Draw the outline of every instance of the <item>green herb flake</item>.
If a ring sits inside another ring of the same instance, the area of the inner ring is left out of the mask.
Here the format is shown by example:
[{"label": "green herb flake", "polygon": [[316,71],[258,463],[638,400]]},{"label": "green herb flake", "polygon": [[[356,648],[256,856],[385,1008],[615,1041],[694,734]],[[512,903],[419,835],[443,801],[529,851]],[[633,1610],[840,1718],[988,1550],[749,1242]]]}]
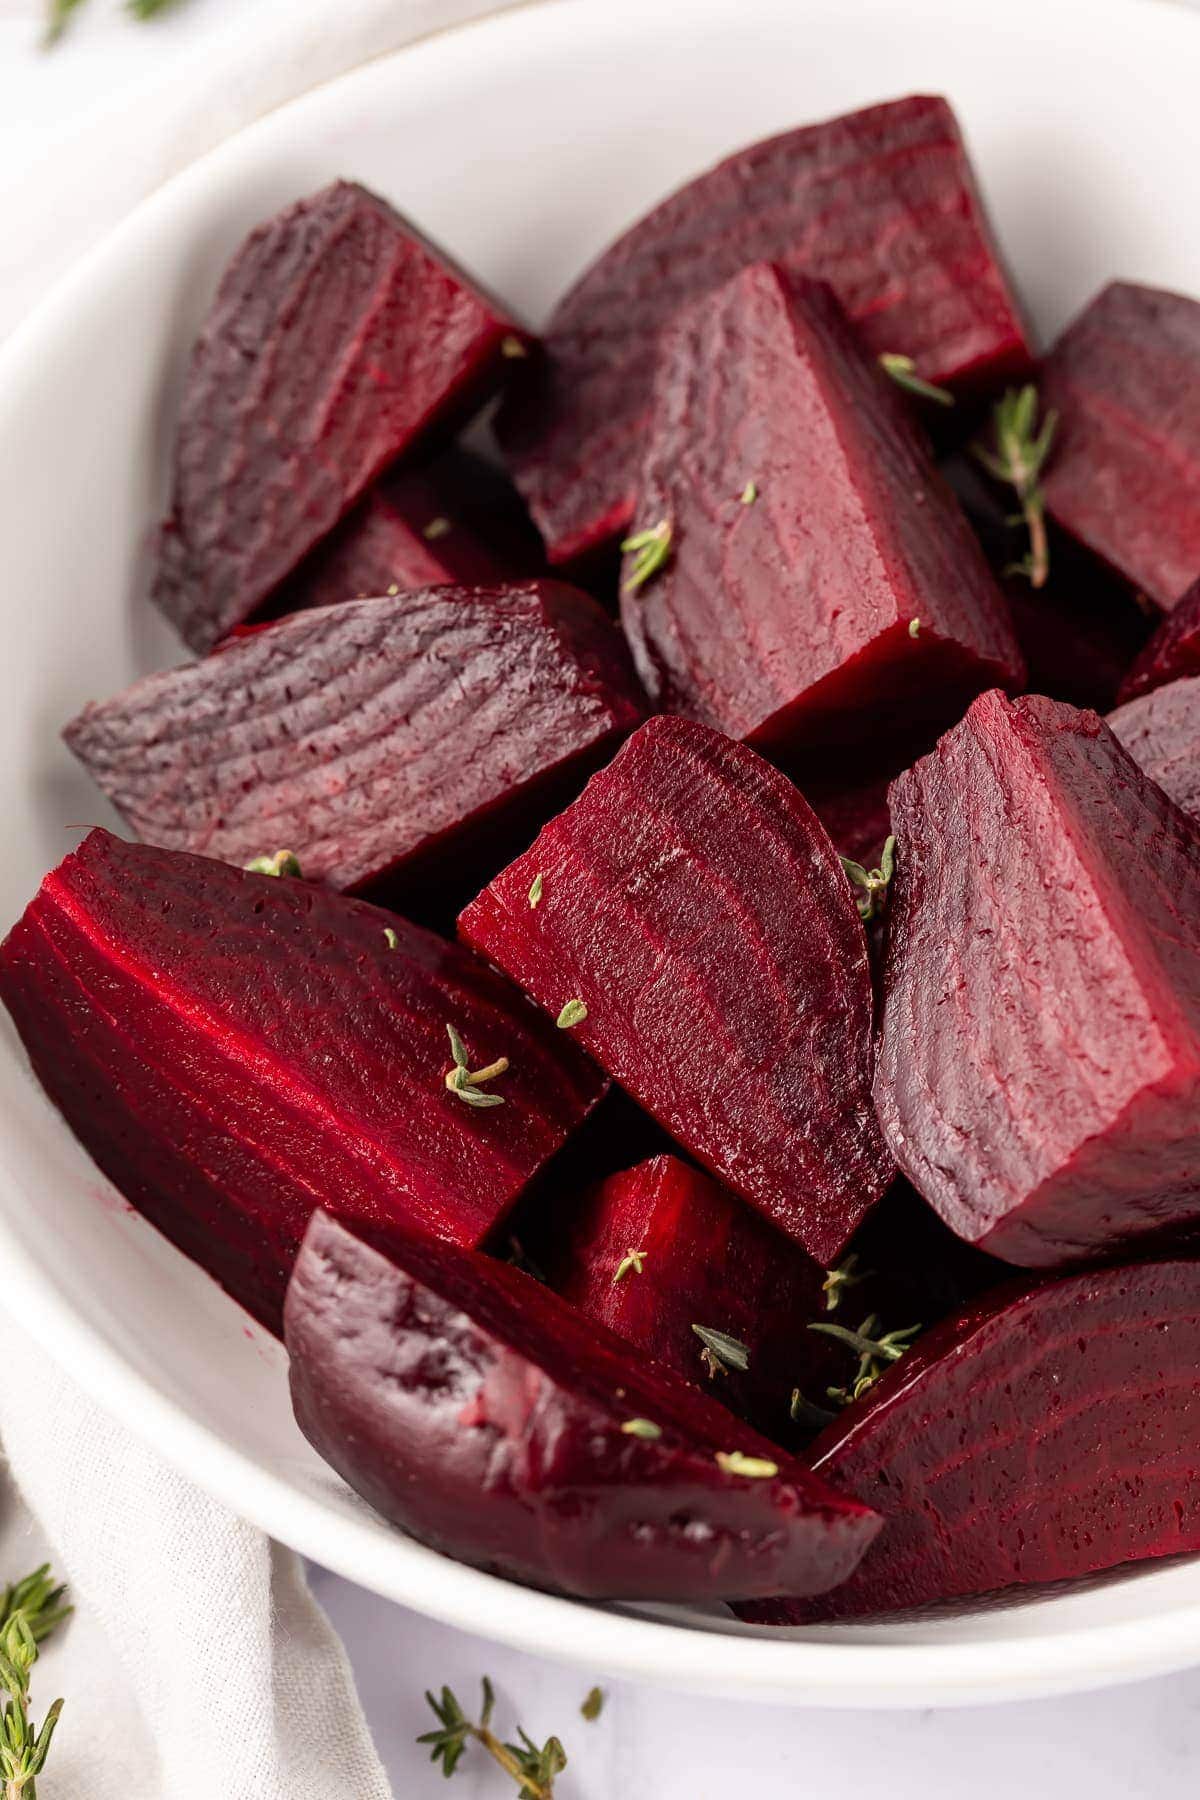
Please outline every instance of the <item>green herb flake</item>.
[{"label": "green herb flake", "polygon": [[779,1474],[778,1464],[768,1459],[749,1456],[737,1451],[727,1452],[717,1451],[715,1455],[716,1464],[727,1474],[754,1479],[771,1479]]},{"label": "green herb flake", "polygon": [[643,1418],[636,1417],[625,1421],[621,1424],[620,1429],[623,1433],[645,1440],[657,1440],[662,1436],[661,1428],[653,1422]]},{"label": "green herb flake", "polygon": [[857,909],[862,920],[867,923],[881,912],[894,873],[896,840],[890,834],[884,844],[879,865],[869,870],[859,863],[843,855],[840,859],[845,873],[852,887],[859,890],[855,897]]},{"label": "green herb flake", "polygon": [[543,896],[544,884],[542,872],[538,872],[535,876],[528,893],[528,902],[531,910],[536,909]]},{"label": "green herb flake", "polygon": [[604,1703],[605,1696],[602,1689],[598,1686],[594,1686],[588,1693],[580,1707],[581,1716],[588,1722],[595,1722],[600,1716]]},{"label": "green herb flake", "polygon": [[500,348],[501,356],[508,360],[526,359],[529,353],[527,347],[522,339],[510,333],[501,340]]},{"label": "green herb flake", "polygon": [[626,594],[634,593],[652,579],[665,565],[670,557],[673,533],[670,521],[663,518],[657,525],[637,533],[622,541],[620,548],[623,553],[632,555],[634,560],[622,591]]},{"label": "green herb flake", "polygon": [[384,929],[383,935],[389,951],[395,951],[398,947],[398,938],[394,928],[388,927]]},{"label": "green herb flake", "polygon": [[453,528],[452,521],[444,516],[437,516],[429,521],[422,529],[422,535],[428,541],[436,541],[445,537],[450,534]]},{"label": "green herb flake", "polygon": [[641,1275],[644,1271],[644,1261],[646,1254],[645,1249],[630,1249],[619,1263],[612,1279],[612,1285],[616,1285],[622,1282],[631,1272]]},{"label": "green herb flake", "polygon": [[574,998],[567,1001],[561,1010],[556,1021],[557,1028],[561,1030],[571,1029],[585,1021],[588,1016],[588,1008],[582,1000]]},{"label": "green herb flake", "polygon": [[739,498],[742,505],[747,506],[754,504],[759,496],[759,490],[756,482],[751,478],[746,484]]},{"label": "green herb flake", "polygon": [[447,1031],[450,1042],[453,1064],[444,1077],[446,1088],[465,1104],[476,1109],[494,1108],[505,1103],[501,1095],[482,1092],[483,1085],[505,1073],[510,1066],[508,1057],[501,1057],[486,1066],[474,1071],[470,1069],[468,1056],[461,1036],[453,1024],[447,1023]]},{"label": "green herb flake", "polygon": [[246,871],[276,877],[302,877],[301,865],[293,852],[287,849],[278,851],[271,855],[263,855],[255,858],[244,866]]},{"label": "green herb flake", "polygon": [[953,407],[955,403],[954,396],[946,389],[927,382],[916,373],[916,365],[912,358],[898,353],[882,353],[878,359],[881,367],[898,385],[914,395],[945,407]]},{"label": "green herb flake", "polygon": [[908,633],[911,639],[915,640],[919,638],[921,630],[921,620],[918,618],[914,618],[909,622]]},{"label": "green herb flake", "polygon": [[702,1357],[711,1374],[727,1369],[743,1372],[748,1371],[750,1364],[749,1350],[745,1343],[726,1333],[694,1323],[691,1328],[703,1345]]}]

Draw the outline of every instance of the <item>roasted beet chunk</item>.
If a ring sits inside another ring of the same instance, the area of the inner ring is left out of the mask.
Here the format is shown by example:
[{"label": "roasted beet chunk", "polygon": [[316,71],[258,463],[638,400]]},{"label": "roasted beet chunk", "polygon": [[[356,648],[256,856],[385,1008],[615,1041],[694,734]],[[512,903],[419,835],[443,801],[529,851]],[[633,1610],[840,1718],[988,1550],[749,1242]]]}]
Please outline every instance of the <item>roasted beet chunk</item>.
[{"label": "roasted beet chunk", "polygon": [[491,590],[442,588],[308,611],[233,639],[203,662],[146,678],[112,701],[91,705],[66,729],[67,742],[141,838],[243,864],[286,845],[307,876],[352,889],[384,874],[415,889],[435,851],[441,875],[485,828],[513,851],[560,801],[575,769],[575,786],[642,716],[635,681],[617,631],[591,599],[556,582]]},{"label": "roasted beet chunk", "polygon": [[987,686],[1021,686],[1023,666],[999,590],[960,507],[938,476],[894,385],[861,350],[830,287],[759,263],[687,310],[664,334],[635,521],[641,529],[670,528],[669,558],[645,581],[644,551],[626,556],[621,614],[643,681],[656,702],[774,751],[877,737],[876,707],[886,704],[889,732],[928,718],[944,726]]},{"label": "roasted beet chunk", "polygon": [[751,1606],[744,1615],[771,1625],[854,1618],[1087,1575],[1131,1562],[1200,1549],[1200,1467],[1195,1423],[1200,1411],[1200,1263],[1168,1261],[1089,1272],[1024,1289],[1006,1287],[929,1333],[813,1446],[813,1466],[829,1483],[878,1509],[887,1524],[855,1573],[836,1593],[806,1604]]},{"label": "roasted beet chunk", "polygon": [[250,617],[388,465],[434,424],[461,415],[483,398],[508,366],[501,348],[518,330],[488,298],[383,201],[357,185],[340,182],[288,209],[250,235],[227,269],[190,362],[178,430],[170,511],[162,530],[154,599],[194,649],[205,651],[229,628]]},{"label": "roasted beet chunk", "polygon": [[943,99],[910,97],[776,137],[743,150],[668,198],[601,255],[560,302],[548,325],[545,359],[531,365],[500,425],[505,449],[555,563],[572,559],[618,532],[630,520],[659,335],[680,306],[721,285],[751,262],[774,261],[830,283],[873,354],[907,353],[929,381],[975,389],[1021,373],[1029,366],[1023,330],[1000,266],[954,114]]},{"label": "roasted beet chunk", "polygon": [[519,1271],[484,1256],[413,1241],[393,1247],[394,1262],[319,1212],[309,1230],[287,1295],[286,1328],[295,1416],[309,1440],[365,1499],[411,1534],[461,1560],[544,1587],[597,1598],[696,1600],[820,1592],[849,1575],[877,1528],[874,1514],[831,1490],[703,1393],[688,1386]]},{"label": "roasted beet chunk", "polygon": [[691,721],[659,717],[644,725],[566,811],[464,911],[459,926],[466,939],[510,974],[554,1017],[572,1000],[586,1007],[571,1032],[683,1146],[821,1261],[835,1255],[892,1174],[870,1100],[872,998],[864,933],[838,856],[805,800],[788,781],[749,749]]},{"label": "roasted beet chunk", "polygon": [[[401,1224],[466,1243],[477,1243],[598,1096],[602,1083],[583,1057],[497,976],[459,949],[383,911],[292,879],[246,873],[219,862],[123,842],[98,829],[54,871],[0,949],[0,990],[45,1089],[101,1168],[133,1204],[261,1320],[277,1330],[287,1276],[310,1213],[319,1202],[381,1230]],[[505,1056],[510,1067],[486,1086],[504,1105],[475,1106],[445,1086],[452,1063],[447,1025],[455,1025],[474,1072]]]},{"label": "roasted beet chunk", "polygon": [[1115,710],[1108,718],[1108,725],[1142,771],[1159,785],[1184,811],[1195,817],[1200,815],[1200,677],[1174,681]]},{"label": "roasted beet chunk", "polygon": [[1039,1267],[1109,1250],[1128,1238],[1195,1219],[1200,1205],[1200,837],[1191,821],[1139,770],[1097,715],[1032,696],[1012,702],[996,692],[980,697],[959,724],[889,792],[899,855],[891,899],[882,1030],[874,1090],[885,1135],[902,1169],[958,1234],[1013,1263]]},{"label": "roasted beet chunk", "polygon": [[1116,282],[1103,290],[1061,336],[1045,363],[1042,388],[1045,404],[1059,412],[1058,432],[1044,484],[1050,517],[1164,610],[1172,608],[1200,574],[1200,303],[1168,292]]},{"label": "roasted beet chunk", "polygon": [[1131,700],[1179,677],[1200,674],[1200,579],[1198,579],[1164,620],[1131,667],[1122,685],[1119,697],[1122,701]]}]

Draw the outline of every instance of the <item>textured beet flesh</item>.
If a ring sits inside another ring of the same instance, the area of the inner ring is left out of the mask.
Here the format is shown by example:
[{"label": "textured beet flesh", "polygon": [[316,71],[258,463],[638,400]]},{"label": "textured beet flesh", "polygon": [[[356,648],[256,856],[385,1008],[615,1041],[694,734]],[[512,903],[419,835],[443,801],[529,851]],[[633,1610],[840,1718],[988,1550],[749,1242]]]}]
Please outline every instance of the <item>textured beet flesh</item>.
[{"label": "textured beet flesh", "polygon": [[[550,1589],[599,1598],[698,1600],[821,1592],[849,1574],[877,1529],[873,1513],[831,1490],[704,1394],[680,1381],[521,1272],[479,1254],[409,1241],[384,1256],[320,1212],[313,1219],[288,1290],[285,1323],[295,1416],[315,1448],[378,1510],[418,1538],[459,1559]],[[716,1458],[734,1451],[762,1461],[759,1474],[730,1473]]]},{"label": "textured beet flesh", "polygon": [[[131,1202],[262,1321],[277,1329],[288,1271],[313,1206],[332,1203],[341,1214],[382,1229],[403,1225],[467,1243],[478,1242],[596,1099],[603,1083],[584,1058],[503,981],[465,952],[383,911],[289,878],[247,874],[220,862],[123,842],[98,829],[50,875],[0,950],[0,990],[43,1086],[96,1162]],[[512,1066],[496,1085],[506,1104],[477,1110],[447,1091],[448,1023],[456,1025],[476,1069],[504,1054]]]},{"label": "textured beet flesh", "polygon": [[1055,521],[1165,611],[1171,609],[1200,575],[1200,303],[1172,293],[1118,282],[1103,289],[1055,344],[1043,368],[1043,401],[1059,413],[1058,432],[1044,484],[1048,510]]},{"label": "textured beet flesh", "polygon": [[760,263],[685,311],[663,335],[635,523],[671,522],[671,554],[664,567],[642,586],[633,586],[634,557],[627,558],[620,614],[644,683],[655,702],[770,750],[873,736],[873,708],[886,702],[890,728],[900,729],[914,715],[948,723],[985,687],[1021,685],[1024,671],[999,590],[957,502],[940,480],[893,384],[862,351],[830,287]]},{"label": "textured beet flesh", "polygon": [[[638,729],[614,760],[462,914],[460,932],[554,1015],[572,998],[589,1009],[572,1034],[685,1148],[821,1261],[835,1255],[892,1175],[870,1101],[872,998],[865,936],[838,856],[805,800],[787,780],[749,749],[696,722],[660,716]],[[530,906],[530,889],[540,876],[540,902]]]},{"label": "textured beet flesh", "polygon": [[1141,770],[1163,789],[1187,814],[1200,817],[1200,676],[1172,682],[1123,705],[1108,716],[1109,727]]},{"label": "textured beet flesh", "polygon": [[1012,702],[994,692],[980,698],[935,750],[894,783],[889,795],[899,854],[889,909],[889,937],[875,1094],[885,1135],[901,1169],[958,1234],[1013,1263],[1039,1267],[1094,1254],[1153,1229],[1178,1226],[1200,1213],[1200,837],[1192,822],[1139,770],[1097,715],[1033,696]]},{"label": "textured beet flesh", "polygon": [[593,601],[558,582],[498,589],[439,588],[312,610],[236,637],[203,662],[146,678],[112,701],[91,705],[66,729],[66,740],[140,838],[241,864],[285,846],[296,854],[305,876],[350,889],[384,876],[415,888],[436,856],[439,876],[485,832],[513,849],[528,838],[573,778],[576,784],[641,719],[642,705],[620,636]]},{"label": "textured beet flesh", "polygon": [[917,95],[784,134],[738,152],[664,201],[601,255],[555,308],[546,331],[546,357],[530,366],[501,418],[501,442],[554,562],[568,561],[617,533],[631,518],[658,336],[683,305],[725,282],[750,263],[771,260],[830,283],[871,351],[909,354],[927,379],[968,390],[1022,374],[1030,360],[1023,329],[1000,266],[954,114],[944,100]]},{"label": "textured beet flesh", "polygon": [[1200,579],[1198,579],[1168,615],[1130,668],[1121,687],[1119,698],[1123,702],[1133,699],[1177,678],[1200,674]]},{"label": "textured beet flesh", "polygon": [[189,365],[176,443],[170,513],[162,529],[154,599],[194,649],[205,651],[233,626],[249,618],[391,462],[434,425],[459,417],[486,396],[508,366],[501,348],[518,330],[496,305],[382,200],[357,185],[339,182],[287,209],[251,234],[225,272]]},{"label": "textured beet flesh", "polygon": [[885,1516],[885,1527],[855,1572],[837,1591],[810,1603],[750,1606],[743,1616],[779,1625],[867,1616],[1092,1574],[1136,1561],[1200,1550],[1200,1465],[1195,1422],[1200,1414],[1200,1264],[1166,1261],[1087,1272],[1021,1290],[1006,1288],[931,1332],[813,1445],[813,1467],[835,1487],[863,1499]]}]

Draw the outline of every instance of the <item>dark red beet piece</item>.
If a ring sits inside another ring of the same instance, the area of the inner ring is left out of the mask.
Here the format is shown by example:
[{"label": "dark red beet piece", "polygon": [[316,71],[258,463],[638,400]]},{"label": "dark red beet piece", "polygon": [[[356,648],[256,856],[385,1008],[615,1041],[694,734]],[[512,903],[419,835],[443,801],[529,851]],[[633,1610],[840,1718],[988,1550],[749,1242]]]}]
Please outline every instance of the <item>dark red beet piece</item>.
[{"label": "dark red beet piece", "polygon": [[[849,1575],[878,1526],[872,1512],[826,1489],[804,1466],[753,1433],[705,1394],[680,1381],[521,1272],[479,1254],[411,1241],[395,1247],[391,1261],[320,1212],[315,1215],[288,1290],[285,1325],[296,1419],[317,1450],[380,1512],[423,1541],[464,1561],[540,1586],[596,1598],[697,1600],[819,1592]],[[730,1453],[753,1459],[748,1474],[721,1465]]]},{"label": "dark red beet piece", "polygon": [[1194,825],[1135,765],[1097,715],[1033,696],[1011,702],[995,692],[981,697],[935,750],[894,783],[889,796],[899,855],[890,899],[888,949],[875,1094],[884,1133],[903,1172],[960,1235],[1011,1262],[1039,1267],[1095,1254],[1160,1227],[1177,1227],[1200,1215],[1200,840]]},{"label": "dark red beet piece", "polygon": [[[800,792],[751,750],[693,722],[658,716],[638,730],[614,760],[460,916],[463,937],[515,978],[553,1017],[573,998],[589,1008],[573,1035],[683,1146],[821,1261],[835,1255],[892,1175],[870,1101],[872,999],[865,937],[838,855]],[[528,895],[540,876],[540,900],[533,908]]]},{"label": "dark red beet piece", "polygon": [[886,839],[890,833],[890,816],[887,799],[889,783],[884,779],[824,792],[808,788],[805,794],[838,852],[869,868],[878,865]]},{"label": "dark red beet piece", "polygon": [[1122,702],[1131,700],[1179,677],[1200,674],[1200,579],[1198,579],[1168,615],[1130,668],[1121,687],[1119,698]]},{"label": "dark red beet piece", "polygon": [[757,1622],[782,1625],[867,1616],[1088,1575],[1136,1561],[1200,1549],[1200,1472],[1196,1428],[1200,1407],[1200,1263],[1169,1261],[1087,1272],[1021,1290],[1010,1285],[929,1333],[813,1446],[815,1472],[883,1513],[887,1525],[850,1579],[829,1596],[804,1604],[768,1603],[737,1610]]},{"label": "dark red beet piece", "polygon": [[304,875],[350,889],[385,875],[415,889],[435,856],[442,871],[486,828],[511,852],[642,716],[642,705],[620,636],[591,599],[555,581],[498,589],[441,588],[311,610],[231,638],[219,652],[199,663],[145,678],[114,700],[89,706],[65,731],[66,740],[137,834],[147,841],[245,864],[284,845],[298,856]]},{"label": "dark red beet piece", "polygon": [[[222,863],[123,842],[98,829],[50,875],[0,950],[0,990],[44,1088],[101,1168],[133,1204],[264,1323],[277,1330],[287,1275],[309,1216],[319,1202],[375,1228],[414,1227],[466,1243],[477,1243],[595,1101],[604,1085],[584,1057],[501,979],[468,954],[388,913],[292,879],[247,874]],[[505,1054],[511,1068],[493,1084],[505,1105],[476,1109],[446,1090],[448,1023],[457,1026],[475,1069]]]},{"label": "dark red beet piece", "polygon": [[1200,676],[1172,682],[1118,708],[1107,717],[1110,728],[1141,770],[1163,789],[1187,814],[1200,817]]},{"label": "dark red beet piece", "polygon": [[207,650],[231,627],[249,618],[393,460],[431,427],[469,414],[512,365],[502,356],[505,341],[522,342],[512,321],[387,203],[356,184],[339,182],[287,209],[251,234],[226,270],[190,362],[176,443],[171,508],[162,532],[153,598],[195,650]]},{"label": "dark red beet piece", "polygon": [[1002,271],[955,117],[944,99],[913,96],[790,132],[743,149],[660,204],[598,258],[554,309],[546,334],[546,358],[525,371],[501,420],[501,441],[555,563],[571,560],[619,531],[630,521],[659,333],[684,304],[721,285],[751,262],[775,261],[831,284],[871,352],[909,354],[928,380],[966,390],[984,388],[1025,372],[1030,361],[1023,328]]},{"label": "dark red beet piece", "polygon": [[670,558],[640,587],[633,554],[626,558],[621,617],[651,699],[771,751],[877,737],[876,708],[886,705],[890,731],[924,718],[946,725],[985,687],[1022,685],[1024,669],[999,591],[961,509],[938,476],[895,386],[862,351],[830,287],[757,263],[680,315],[663,337],[635,518],[639,528],[670,522]]},{"label": "dark red beet piece", "polygon": [[1200,574],[1200,303],[1169,292],[1114,282],[1094,299],[1056,342],[1044,365],[1041,384],[1044,403],[1059,413],[1058,433],[1043,485],[1051,518],[1164,610],[1172,608]]}]

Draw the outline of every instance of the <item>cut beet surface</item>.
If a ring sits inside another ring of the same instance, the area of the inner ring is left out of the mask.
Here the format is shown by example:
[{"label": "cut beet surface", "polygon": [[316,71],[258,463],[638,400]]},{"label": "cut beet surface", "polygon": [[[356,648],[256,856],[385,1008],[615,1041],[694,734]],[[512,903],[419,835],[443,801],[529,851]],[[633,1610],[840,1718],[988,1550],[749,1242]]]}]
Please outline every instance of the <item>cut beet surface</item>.
[{"label": "cut beet surface", "polygon": [[1035,696],[1011,702],[995,692],[981,697],[935,750],[894,783],[889,797],[899,853],[890,902],[888,949],[875,1093],[885,1136],[903,1172],[960,1235],[1010,1262],[1038,1267],[1093,1255],[1160,1228],[1176,1228],[1200,1217],[1200,836],[1195,826],[1137,767],[1097,716]]},{"label": "cut beet surface", "polygon": [[567,810],[464,911],[459,924],[464,938],[515,978],[554,1017],[572,999],[588,1008],[572,1034],[689,1151],[822,1262],[835,1255],[892,1175],[870,1100],[872,998],[865,936],[837,853],[799,791],[751,750],[691,721],[659,717],[645,724]]},{"label": "cut beet surface", "polygon": [[1023,329],[998,259],[955,117],[944,99],[914,96],[783,134],[740,151],[660,204],[599,257],[558,304],[546,329],[546,355],[525,368],[501,419],[501,441],[555,563],[570,560],[619,532],[631,519],[659,335],[679,309],[755,262],[775,261],[831,284],[872,354],[907,353],[927,380],[966,390],[988,387],[1023,374],[1030,362]]},{"label": "cut beet surface", "polygon": [[1200,676],[1174,681],[1122,706],[1109,715],[1107,723],[1137,765],[1192,817],[1200,817]]},{"label": "cut beet surface", "polygon": [[[501,979],[463,951],[388,913],[292,879],[248,874],[220,862],[129,844],[96,829],[49,877],[0,950],[0,990],[43,1086],[100,1167],[131,1202],[262,1321],[277,1330],[287,1275],[309,1216],[318,1203],[383,1231],[402,1225],[466,1243],[478,1242],[598,1097],[604,1083],[584,1057]],[[446,1088],[453,1024],[476,1070],[505,1055],[511,1066],[488,1086],[505,1104],[474,1107]]]},{"label": "cut beet surface", "polygon": [[1041,384],[1044,403],[1059,413],[1059,427],[1043,486],[1050,517],[1161,608],[1169,611],[1200,575],[1200,303],[1169,292],[1116,282],[1105,288],[1059,338],[1045,362]]},{"label": "cut beet surface", "polygon": [[875,1532],[872,1512],[826,1489],[806,1468],[748,1429],[705,1394],[685,1384],[519,1271],[478,1254],[413,1241],[393,1247],[394,1262],[319,1212],[313,1219],[288,1292],[285,1330],[296,1419],[317,1450],[378,1510],[418,1538],[461,1560],[544,1587],[596,1598],[697,1600],[819,1592],[848,1576]]},{"label": "cut beet surface", "polygon": [[1089,1272],[1022,1290],[1009,1286],[931,1332],[812,1446],[815,1472],[883,1513],[887,1525],[850,1579],[830,1595],[807,1603],[754,1605],[738,1611],[759,1623],[786,1625],[875,1615],[1089,1575],[1136,1561],[1200,1550],[1200,1263],[1169,1261]]},{"label": "cut beet surface", "polygon": [[897,389],[861,349],[830,287],[757,263],[684,312],[663,336],[634,524],[647,530],[666,520],[671,530],[669,558],[640,585],[636,556],[626,557],[621,614],[644,685],[661,708],[686,714],[771,751],[879,738],[877,709],[886,706],[889,733],[923,719],[946,725],[985,687],[1022,685],[1024,669],[999,589],[962,511],[934,468]]},{"label": "cut beet surface", "polygon": [[1129,670],[1121,687],[1119,698],[1124,703],[1180,677],[1200,674],[1200,578],[1164,620]]},{"label": "cut beet surface", "polygon": [[251,617],[391,462],[436,425],[447,425],[470,413],[512,366],[503,348],[525,342],[498,306],[381,199],[355,184],[339,182],[289,208],[251,234],[226,270],[188,367],[176,444],[170,513],[162,529],[153,598],[195,650],[207,650],[231,627]]},{"label": "cut beet surface", "polygon": [[433,871],[443,883],[464,860],[479,881],[473,853],[482,837],[509,856],[642,717],[642,704],[620,635],[591,599],[555,581],[498,589],[442,588],[321,608],[231,638],[218,653],[194,665],[148,677],[112,701],[91,705],[65,731],[66,740],[135,831],[147,841],[243,864],[285,846],[295,853],[305,876],[350,889],[382,876],[414,893]]}]

